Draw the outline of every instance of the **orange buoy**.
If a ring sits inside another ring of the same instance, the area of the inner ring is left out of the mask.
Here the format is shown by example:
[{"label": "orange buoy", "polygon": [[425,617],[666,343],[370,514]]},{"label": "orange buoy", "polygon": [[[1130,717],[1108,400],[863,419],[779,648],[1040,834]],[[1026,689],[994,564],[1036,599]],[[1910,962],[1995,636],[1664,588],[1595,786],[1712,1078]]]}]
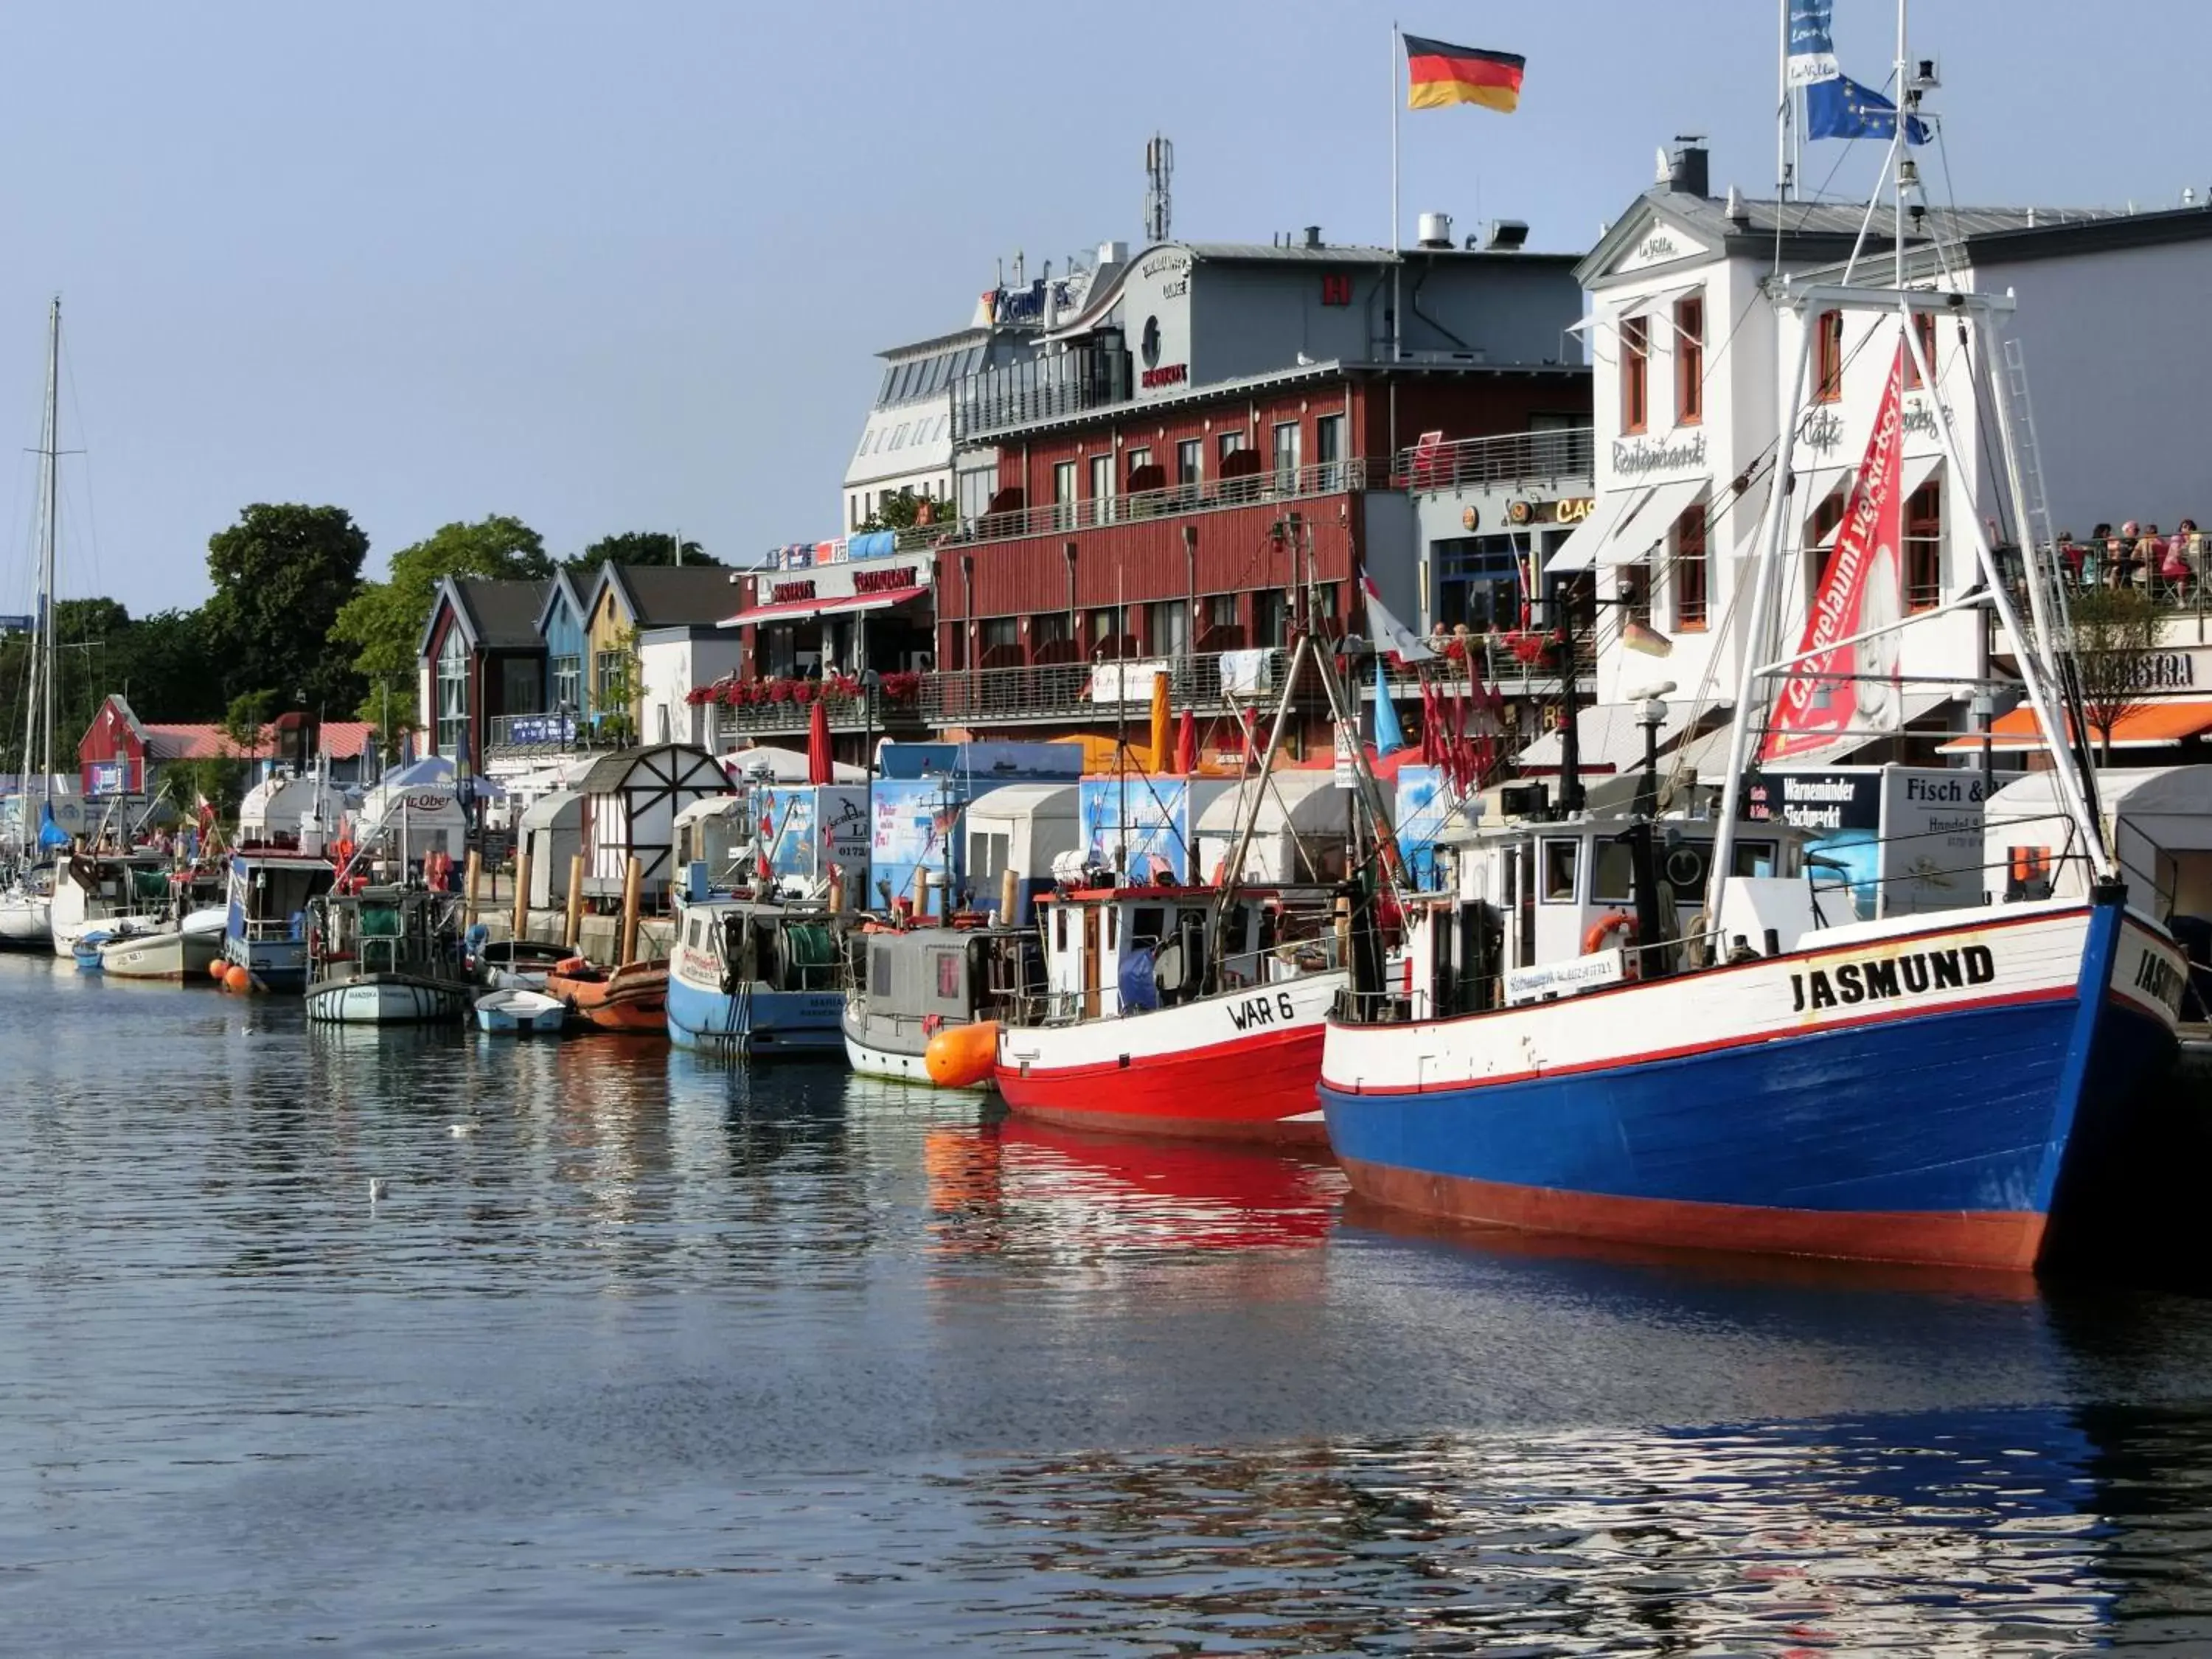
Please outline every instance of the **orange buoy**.
[{"label": "orange buoy", "polygon": [[229,966],[223,978],[224,989],[235,993],[245,993],[250,988],[251,978],[247,969],[243,966],[234,964]]},{"label": "orange buoy", "polygon": [[962,1088],[976,1086],[989,1079],[995,1059],[998,1025],[994,1020],[944,1027],[930,1039],[924,1054],[925,1068],[933,1082],[942,1087]]},{"label": "orange buoy", "polygon": [[220,984],[223,982],[231,964],[220,958],[210,964],[209,973],[211,978]]}]

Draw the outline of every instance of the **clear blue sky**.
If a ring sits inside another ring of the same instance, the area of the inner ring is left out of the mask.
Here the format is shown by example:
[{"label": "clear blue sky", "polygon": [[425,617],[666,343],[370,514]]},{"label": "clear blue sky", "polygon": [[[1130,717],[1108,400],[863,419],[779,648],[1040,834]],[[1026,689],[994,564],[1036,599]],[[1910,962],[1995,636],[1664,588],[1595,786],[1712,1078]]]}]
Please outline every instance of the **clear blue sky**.
[{"label": "clear blue sky", "polygon": [[[1176,230],[1191,237],[1254,240],[1316,222],[1334,240],[1379,240],[1388,211],[1389,25],[1528,57],[1523,106],[1510,118],[1468,107],[1404,117],[1404,208],[1528,220],[1533,247],[1581,251],[1650,179],[1656,148],[1680,131],[1711,135],[1714,188],[1771,189],[1774,0],[1557,0],[1540,7],[1428,0],[1131,0],[1115,7],[956,6],[924,0],[818,0],[808,4],[390,0],[342,6],[240,1],[191,7],[139,3],[7,9],[0,29],[9,90],[0,107],[0,435],[35,441],[46,298],[64,294],[67,329],[66,471],[65,594],[107,592],[140,611],[204,597],[205,538],[256,499],[345,506],[373,538],[371,565],[448,520],[513,513],[565,553],[607,532],[678,526],[726,558],[836,530],[839,482],[886,346],[962,325],[1002,254],[1050,258],[1138,230],[1143,141],[1157,126],[1176,143]],[[1960,201],[2165,205],[2212,182],[2200,69],[2212,58],[2212,7],[2148,0],[1917,0],[1915,46],[1942,56],[1949,171]],[[1894,10],[1885,0],[1837,0],[1838,52],[1857,79],[1887,77]],[[19,458],[0,501],[0,610],[27,599],[32,468]],[[1863,190],[1875,159],[1859,145],[1838,179]],[[1808,149],[1815,183],[1846,146]]]}]

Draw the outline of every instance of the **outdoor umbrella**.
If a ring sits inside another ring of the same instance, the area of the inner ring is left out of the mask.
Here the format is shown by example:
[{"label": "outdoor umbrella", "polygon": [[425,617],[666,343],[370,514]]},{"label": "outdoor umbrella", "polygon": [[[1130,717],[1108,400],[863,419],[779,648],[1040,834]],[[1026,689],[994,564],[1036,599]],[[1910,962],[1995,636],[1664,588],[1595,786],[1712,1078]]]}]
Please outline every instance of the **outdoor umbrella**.
[{"label": "outdoor umbrella", "polygon": [[836,781],[826,704],[818,698],[811,704],[807,752],[809,784],[829,785]]},{"label": "outdoor umbrella", "polygon": [[1188,776],[1196,771],[1198,758],[1198,738],[1194,714],[1187,708],[1180,715],[1176,738],[1173,771]]}]

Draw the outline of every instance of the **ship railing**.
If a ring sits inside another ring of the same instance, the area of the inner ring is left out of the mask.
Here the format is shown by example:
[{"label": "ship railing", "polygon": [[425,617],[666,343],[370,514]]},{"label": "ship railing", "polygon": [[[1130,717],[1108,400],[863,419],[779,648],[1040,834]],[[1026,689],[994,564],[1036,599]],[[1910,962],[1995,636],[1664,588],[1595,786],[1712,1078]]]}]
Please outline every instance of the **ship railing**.
[{"label": "ship railing", "polygon": [[[1340,942],[1333,933],[1322,933],[1222,957],[1218,990],[1183,994],[1179,991],[1162,994],[1158,1006],[1164,1008],[1184,1005],[1200,994],[1255,994],[1277,988],[1312,975],[1333,970],[1344,965]],[[1152,1011],[1123,1008],[1118,986],[1103,982],[1095,988],[1010,994],[1006,1001],[1006,1022],[1014,1026],[1065,1025],[1082,1019],[1121,1018]]]}]

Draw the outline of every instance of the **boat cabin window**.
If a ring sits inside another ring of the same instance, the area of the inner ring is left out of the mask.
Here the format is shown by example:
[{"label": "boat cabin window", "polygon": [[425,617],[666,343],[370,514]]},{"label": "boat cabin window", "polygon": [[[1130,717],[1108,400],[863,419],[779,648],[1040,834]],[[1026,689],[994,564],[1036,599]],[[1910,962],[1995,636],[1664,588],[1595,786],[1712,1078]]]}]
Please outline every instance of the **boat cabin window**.
[{"label": "boat cabin window", "polygon": [[1105,947],[1110,951],[1118,949],[1118,926],[1119,908],[1118,905],[1107,905],[1105,908]]},{"label": "boat cabin window", "polygon": [[1777,844],[1771,841],[1741,841],[1737,843],[1734,854],[1735,875],[1741,877],[1771,877],[1778,873],[1776,862]]},{"label": "boat cabin window", "polygon": [[1626,904],[1634,899],[1631,852],[1627,843],[1609,841],[1598,842],[1594,848],[1590,902],[1599,904]]},{"label": "boat cabin window", "polygon": [[889,998],[892,994],[893,971],[893,952],[889,947],[880,945],[871,951],[870,964],[871,969],[870,995],[880,998]]},{"label": "boat cabin window", "polygon": [[690,918],[687,929],[687,943],[690,949],[698,950],[702,946],[703,923],[699,917]]},{"label": "boat cabin window", "polygon": [[1054,911],[1054,943],[1056,950],[1063,951],[1067,949],[1067,911],[1064,906],[1055,906]]},{"label": "boat cabin window", "polygon": [[1542,842],[1542,879],[1541,896],[1546,902],[1572,902],[1576,896],[1578,859],[1581,847],[1580,840],[1556,839]]},{"label": "boat cabin window", "polygon": [[1136,907],[1132,913],[1132,945],[1141,948],[1157,945],[1164,938],[1165,925],[1165,912],[1163,907]]},{"label": "boat cabin window", "polygon": [[934,995],[938,1000],[957,1004],[961,1000],[962,957],[957,949],[932,951],[934,970]]},{"label": "boat cabin window", "polygon": [[1686,842],[1658,848],[1658,862],[1661,875],[1677,899],[1693,902],[1701,899],[1708,882],[1711,854],[1711,844],[1701,842]]}]

